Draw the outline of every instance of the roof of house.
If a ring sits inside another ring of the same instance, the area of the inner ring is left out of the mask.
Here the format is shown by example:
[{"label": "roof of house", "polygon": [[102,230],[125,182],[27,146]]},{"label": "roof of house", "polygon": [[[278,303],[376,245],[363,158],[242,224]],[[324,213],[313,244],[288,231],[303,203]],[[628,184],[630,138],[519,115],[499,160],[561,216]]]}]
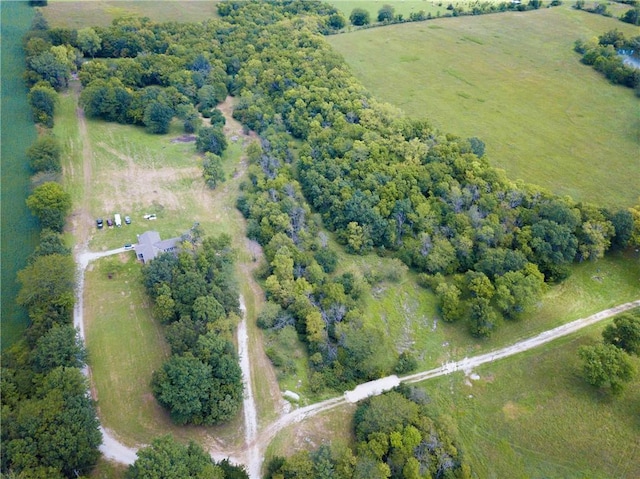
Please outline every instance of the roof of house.
[{"label": "roof of house", "polygon": [[157,255],[161,253],[175,250],[181,239],[182,238],[177,237],[161,240],[160,234],[156,231],[148,231],[138,236],[138,243],[134,247],[137,257],[145,262],[155,259]]}]

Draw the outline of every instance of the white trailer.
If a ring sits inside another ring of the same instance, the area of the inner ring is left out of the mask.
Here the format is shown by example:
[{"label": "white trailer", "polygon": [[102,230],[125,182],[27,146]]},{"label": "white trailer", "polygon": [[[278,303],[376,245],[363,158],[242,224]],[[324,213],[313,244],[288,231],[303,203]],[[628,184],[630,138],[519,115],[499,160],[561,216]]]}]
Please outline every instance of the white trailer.
[{"label": "white trailer", "polygon": [[114,217],[114,222],[116,227],[121,227],[122,223],[120,214],[115,214]]}]

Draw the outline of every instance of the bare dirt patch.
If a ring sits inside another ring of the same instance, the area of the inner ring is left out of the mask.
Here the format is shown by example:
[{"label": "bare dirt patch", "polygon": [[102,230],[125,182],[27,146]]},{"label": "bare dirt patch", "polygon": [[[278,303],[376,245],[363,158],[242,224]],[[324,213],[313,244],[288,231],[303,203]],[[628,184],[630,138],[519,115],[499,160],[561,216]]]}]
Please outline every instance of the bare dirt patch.
[{"label": "bare dirt patch", "polygon": [[190,134],[186,134],[181,136],[171,139],[173,140],[170,140],[171,143],[184,143],[195,142],[197,137],[194,135]]},{"label": "bare dirt patch", "polygon": [[503,413],[507,419],[512,420],[516,419],[525,412],[524,408],[510,401],[504,405],[502,409]]},{"label": "bare dirt patch", "polygon": [[224,115],[226,122],[223,130],[228,139],[234,136],[237,136],[245,142],[258,139],[258,135],[252,131],[246,131],[240,122],[234,119],[232,115],[233,111],[233,98],[229,95],[224,102],[220,103],[217,107],[222,113]]}]

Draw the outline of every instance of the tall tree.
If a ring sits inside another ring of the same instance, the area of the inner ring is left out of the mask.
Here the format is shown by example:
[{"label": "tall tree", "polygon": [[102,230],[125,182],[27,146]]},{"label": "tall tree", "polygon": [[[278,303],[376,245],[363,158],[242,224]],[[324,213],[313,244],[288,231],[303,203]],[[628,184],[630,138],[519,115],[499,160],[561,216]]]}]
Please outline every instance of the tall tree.
[{"label": "tall tree", "polygon": [[584,346],[579,349],[579,355],[583,362],[583,373],[585,378],[588,383],[596,387],[600,387],[609,386],[614,395],[620,394],[623,390],[626,384],[631,381],[634,373],[633,365],[628,355],[622,350],[611,344],[598,344],[593,346]]},{"label": "tall tree", "polygon": [[394,8],[392,5],[386,4],[379,9],[377,17],[378,22],[389,22],[393,20],[394,18]]},{"label": "tall tree", "polygon": [[227,140],[221,128],[215,127],[204,127],[199,130],[196,141],[196,146],[199,151],[204,152],[210,152],[218,156],[222,154],[227,147]]},{"label": "tall tree", "polygon": [[84,54],[89,54],[93,58],[100,48],[101,44],[101,40],[99,36],[94,29],[90,27],[86,27],[78,30],[77,35],[77,42],[78,46]]},{"label": "tall tree", "polygon": [[66,192],[60,184],[56,182],[46,182],[36,188],[26,201],[27,205],[32,212],[40,221],[43,228],[49,228],[55,231],[61,232],[64,226],[66,217],[72,206],[70,194]]},{"label": "tall tree", "polygon": [[636,312],[630,312],[624,313],[615,317],[612,324],[608,325],[603,331],[602,335],[605,343],[611,344],[625,351],[630,354],[640,355],[640,311],[636,310]]},{"label": "tall tree", "polygon": [[370,24],[370,15],[368,11],[362,8],[354,8],[350,14],[349,19],[352,24],[356,26],[362,26]]},{"label": "tall tree", "polygon": [[225,479],[224,471],[213,462],[208,454],[198,445],[192,442],[187,445],[180,444],[171,436],[164,436],[153,440],[151,445],[141,449],[138,453],[138,458],[129,468],[126,474],[126,479]]},{"label": "tall tree", "polygon": [[35,172],[50,171],[57,172],[61,172],[61,145],[55,136],[47,134],[38,137],[34,143],[27,149],[27,156],[30,168]]},{"label": "tall tree", "polygon": [[31,89],[28,95],[28,101],[31,108],[34,121],[43,125],[49,128],[53,127],[54,121],[54,113],[55,107],[58,101],[57,93],[47,82],[39,82]]}]

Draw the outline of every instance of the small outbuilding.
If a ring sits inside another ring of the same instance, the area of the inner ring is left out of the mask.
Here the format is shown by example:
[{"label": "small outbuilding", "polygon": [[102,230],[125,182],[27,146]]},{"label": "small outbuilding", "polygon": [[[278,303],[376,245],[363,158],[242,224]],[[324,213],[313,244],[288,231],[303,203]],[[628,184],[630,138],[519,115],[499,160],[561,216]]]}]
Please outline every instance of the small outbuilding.
[{"label": "small outbuilding", "polygon": [[156,231],[148,231],[138,236],[138,242],[134,247],[135,252],[138,259],[146,263],[156,258],[159,254],[167,252],[177,252],[181,238],[177,237],[161,240],[160,234]]}]

